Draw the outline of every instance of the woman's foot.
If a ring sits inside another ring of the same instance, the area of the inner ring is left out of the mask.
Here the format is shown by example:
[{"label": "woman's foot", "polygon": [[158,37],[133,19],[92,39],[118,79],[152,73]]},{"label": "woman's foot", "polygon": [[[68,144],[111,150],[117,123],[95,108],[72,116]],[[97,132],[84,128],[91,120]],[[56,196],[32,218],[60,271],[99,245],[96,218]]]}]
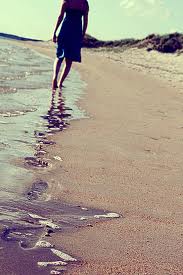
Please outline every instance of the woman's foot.
[{"label": "woman's foot", "polygon": [[60,90],[65,87],[61,82],[59,85],[58,85]]},{"label": "woman's foot", "polygon": [[53,79],[52,84],[52,90],[56,90],[58,87],[57,80],[55,79]]}]

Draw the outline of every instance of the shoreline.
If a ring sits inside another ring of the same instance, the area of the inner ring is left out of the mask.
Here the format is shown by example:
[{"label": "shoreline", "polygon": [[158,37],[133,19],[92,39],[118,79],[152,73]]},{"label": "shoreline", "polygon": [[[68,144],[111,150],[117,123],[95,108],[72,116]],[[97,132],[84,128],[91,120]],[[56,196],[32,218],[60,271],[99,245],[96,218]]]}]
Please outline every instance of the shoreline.
[{"label": "shoreline", "polygon": [[[181,215],[179,211],[181,204],[180,200],[181,194],[181,128],[177,128],[182,125],[181,94],[175,95],[175,89],[169,89],[162,87],[161,82],[150,77],[142,75],[117,63],[112,63],[104,57],[96,57],[92,54],[85,52],[82,66],[75,66],[87,83],[87,91],[77,105],[83,107],[90,115],[89,119],[73,121],[71,127],[66,131],[53,136],[57,143],[48,154],[53,155],[59,152],[63,160],[61,164],[56,162],[53,169],[44,176],[51,183],[49,191],[53,199],[59,199],[79,205],[104,209],[117,212],[123,215],[122,219],[98,223],[93,227],[88,227],[73,233],[56,234],[51,239],[56,243],[60,242],[63,250],[79,257],[83,262],[67,271],[66,274],[93,274],[97,275],[110,274],[181,274],[182,267],[180,251],[181,233]],[[37,50],[52,55],[51,49],[33,48]],[[172,181],[174,193],[172,193]]]}]

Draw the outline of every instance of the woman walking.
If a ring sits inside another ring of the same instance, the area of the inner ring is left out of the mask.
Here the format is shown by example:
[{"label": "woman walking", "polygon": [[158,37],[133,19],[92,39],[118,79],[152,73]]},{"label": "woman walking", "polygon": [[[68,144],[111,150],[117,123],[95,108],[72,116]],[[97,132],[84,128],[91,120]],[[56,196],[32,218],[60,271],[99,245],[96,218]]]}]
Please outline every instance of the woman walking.
[{"label": "woman walking", "polygon": [[[85,35],[88,23],[88,18],[89,6],[87,0],[63,0],[60,14],[58,18],[53,37],[53,42],[57,44],[57,51],[56,53],[57,57],[54,63],[54,71],[53,76],[52,89],[54,90],[59,87],[61,89],[65,79],[69,73],[73,62],[81,62],[81,52],[82,42]],[[61,74],[59,81],[58,80],[58,76],[62,62],[65,58],[65,65]],[[61,23],[62,25],[58,37],[56,33]]]}]

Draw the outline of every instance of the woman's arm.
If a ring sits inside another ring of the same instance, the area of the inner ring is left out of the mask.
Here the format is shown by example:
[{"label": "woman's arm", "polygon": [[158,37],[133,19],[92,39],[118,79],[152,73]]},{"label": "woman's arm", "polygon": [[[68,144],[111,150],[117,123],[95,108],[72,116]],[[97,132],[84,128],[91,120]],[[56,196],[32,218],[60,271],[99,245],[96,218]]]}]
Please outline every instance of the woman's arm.
[{"label": "woman's arm", "polygon": [[67,7],[67,2],[68,1],[64,0],[63,1],[61,8],[60,14],[57,20],[56,26],[54,31],[53,38],[53,42],[55,43],[57,42],[57,38],[56,33],[64,17],[64,14]]},{"label": "woman's arm", "polygon": [[87,28],[88,24],[88,20],[89,6],[87,1],[87,6],[84,14],[83,21],[83,38],[84,38]]}]

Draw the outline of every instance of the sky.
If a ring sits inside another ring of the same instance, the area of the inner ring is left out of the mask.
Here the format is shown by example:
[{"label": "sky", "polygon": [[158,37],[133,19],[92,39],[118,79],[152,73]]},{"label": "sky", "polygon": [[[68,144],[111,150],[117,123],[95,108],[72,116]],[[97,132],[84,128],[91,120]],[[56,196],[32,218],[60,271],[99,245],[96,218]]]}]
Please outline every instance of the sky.
[{"label": "sky", "polygon": [[[176,31],[183,32],[182,18],[183,4],[183,0],[88,0],[90,7],[88,33],[96,38],[106,40],[110,40],[128,38],[142,38],[151,33],[161,33],[159,34],[174,32]],[[52,35],[60,9],[62,0],[1,0],[0,32],[3,32],[28,37],[46,40],[51,39]]]}]

